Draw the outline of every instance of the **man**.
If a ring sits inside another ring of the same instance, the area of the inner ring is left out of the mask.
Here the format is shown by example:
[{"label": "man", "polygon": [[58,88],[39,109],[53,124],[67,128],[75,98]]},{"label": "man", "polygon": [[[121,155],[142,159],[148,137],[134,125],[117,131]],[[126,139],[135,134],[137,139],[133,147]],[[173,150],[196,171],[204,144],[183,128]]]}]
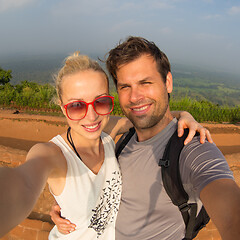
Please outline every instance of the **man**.
[{"label": "man", "polygon": [[[128,240],[132,239],[143,240],[184,239],[185,225],[179,210],[173,205],[162,184],[161,169],[158,165],[158,161],[163,155],[164,150],[168,141],[177,128],[177,122],[171,114],[169,107],[169,95],[172,91],[173,85],[170,64],[166,55],[153,43],[138,37],[131,37],[110,51],[107,61],[107,67],[116,85],[122,110],[134,125],[136,132],[118,157],[122,173],[123,186],[120,207],[116,224],[116,240]],[[184,188],[188,194],[190,202],[197,202],[200,210],[202,203],[218,229],[223,239],[238,239],[240,235],[240,190],[234,180],[231,172],[222,154],[215,145],[207,143],[201,145],[197,137],[184,147],[180,156],[180,172]]]}]

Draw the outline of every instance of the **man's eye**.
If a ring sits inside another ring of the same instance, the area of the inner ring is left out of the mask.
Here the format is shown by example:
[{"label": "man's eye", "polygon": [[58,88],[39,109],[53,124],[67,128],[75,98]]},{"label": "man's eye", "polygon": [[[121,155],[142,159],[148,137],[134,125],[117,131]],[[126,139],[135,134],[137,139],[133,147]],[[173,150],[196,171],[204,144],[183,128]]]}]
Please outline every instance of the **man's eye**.
[{"label": "man's eye", "polygon": [[151,84],[153,83],[149,82],[143,82],[142,84],[144,85]]},{"label": "man's eye", "polygon": [[130,86],[125,85],[124,86],[120,86],[119,89],[122,90],[128,88]]}]

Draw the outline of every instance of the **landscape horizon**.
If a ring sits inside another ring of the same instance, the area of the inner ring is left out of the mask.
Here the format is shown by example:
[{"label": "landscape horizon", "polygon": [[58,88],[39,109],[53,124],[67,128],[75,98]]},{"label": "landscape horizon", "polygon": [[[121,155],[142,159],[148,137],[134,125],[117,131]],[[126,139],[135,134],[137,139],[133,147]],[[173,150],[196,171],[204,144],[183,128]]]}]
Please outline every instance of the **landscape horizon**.
[{"label": "landscape horizon", "polygon": [[[240,74],[229,73],[229,72],[217,69],[210,69],[203,65],[196,66],[186,63],[172,62],[172,72],[174,80],[174,89],[171,95],[173,99],[178,99],[186,97],[200,101],[209,101],[215,104],[221,105],[236,106],[240,105]],[[53,76],[61,66],[64,58],[68,54],[62,53],[57,54],[49,54],[27,55],[21,54],[14,56],[2,56],[0,59],[0,67],[6,70],[12,70],[12,77],[10,84],[15,85],[20,83],[23,81],[35,82],[39,84],[43,84],[47,83],[54,84]],[[92,58],[97,60],[99,59],[104,60],[104,54],[87,54]],[[115,91],[114,83],[110,80],[110,87],[111,91]],[[103,68],[106,70],[103,62],[99,61]]]}]

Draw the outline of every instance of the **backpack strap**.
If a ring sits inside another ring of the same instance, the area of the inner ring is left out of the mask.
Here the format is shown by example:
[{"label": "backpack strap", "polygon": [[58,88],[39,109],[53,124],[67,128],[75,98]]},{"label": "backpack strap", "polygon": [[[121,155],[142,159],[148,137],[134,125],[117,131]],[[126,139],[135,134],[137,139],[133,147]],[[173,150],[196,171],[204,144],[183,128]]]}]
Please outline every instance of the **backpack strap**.
[{"label": "backpack strap", "polygon": [[130,128],[128,133],[127,134],[123,139],[122,142],[120,138],[119,142],[120,140],[121,142],[117,149],[116,148],[116,152],[115,155],[116,153],[116,158],[118,158],[120,154],[131,138],[134,134],[135,132],[135,128],[134,127]]},{"label": "backpack strap", "polygon": [[181,138],[178,137],[177,129],[170,139],[164,151],[163,158],[159,160],[159,166],[161,166],[162,174],[162,178],[164,187],[168,195],[172,201],[174,205],[178,206],[184,220],[186,228],[185,240],[192,239],[192,234],[194,229],[197,210],[197,203],[188,204],[188,199],[189,199],[188,195],[184,189],[181,178],[179,168],[179,159],[181,151],[184,146],[184,141],[189,133],[187,128]]},{"label": "backpack strap", "polygon": [[163,156],[163,158],[159,160],[159,166],[162,166],[162,176],[165,189],[168,194],[172,200],[173,204],[179,206],[181,210],[182,209],[186,208],[185,204],[188,200],[188,195],[185,191],[182,184],[182,181],[177,181],[180,179],[179,162],[178,160],[182,149],[184,145],[184,141],[186,137],[188,134],[188,130],[185,131],[183,137],[179,138],[178,136],[177,129],[170,139],[165,149]]}]

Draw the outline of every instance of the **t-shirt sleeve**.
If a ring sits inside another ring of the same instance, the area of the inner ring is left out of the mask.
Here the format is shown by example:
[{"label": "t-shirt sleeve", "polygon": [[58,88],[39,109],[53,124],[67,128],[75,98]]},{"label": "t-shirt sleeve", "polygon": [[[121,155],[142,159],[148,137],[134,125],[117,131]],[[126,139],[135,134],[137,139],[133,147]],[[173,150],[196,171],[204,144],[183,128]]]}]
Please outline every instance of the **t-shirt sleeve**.
[{"label": "t-shirt sleeve", "polygon": [[231,171],[227,162],[225,158],[219,149],[213,144],[207,142],[204,144],[200,144],[199,137],[195,137],[191,142],[184,147],[181,153],[179,161],[180,161],[180,171],[183,183],[187,185],[191,185],[192,191],[194,191],[196,196],[200,199],[200,193],[203,188],[208,184],[215,180],[220,179],[234,179],[232,171]]}]

